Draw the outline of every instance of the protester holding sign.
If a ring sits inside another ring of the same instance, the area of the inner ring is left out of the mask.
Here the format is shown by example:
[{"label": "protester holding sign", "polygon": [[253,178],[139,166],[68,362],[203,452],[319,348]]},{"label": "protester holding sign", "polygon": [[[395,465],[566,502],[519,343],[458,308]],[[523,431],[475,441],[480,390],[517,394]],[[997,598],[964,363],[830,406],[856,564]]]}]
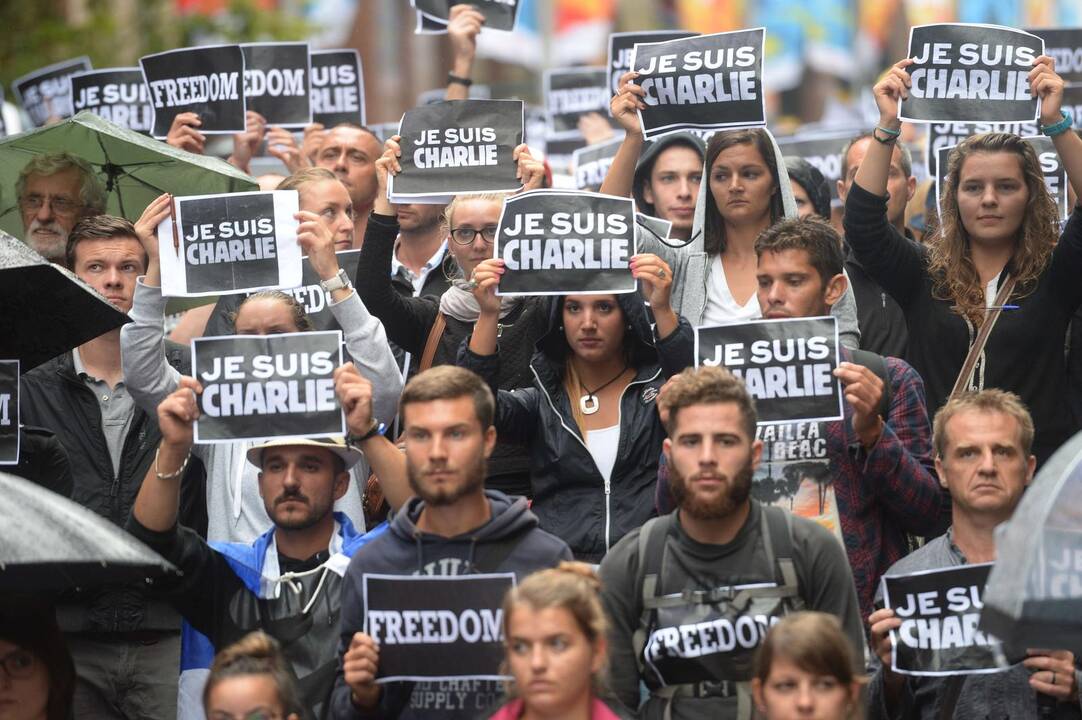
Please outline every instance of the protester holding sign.
[{"label": "protester holding sign", "polygon": [[[347,571],[343,590],[338,655],[340,659],[332,704],[334,719],[343,720],[367,717],[470,720],[497,704],[501,693],[497,681],[390,683],[377,684],[382,649],[366,631],[364,582],[367,575],[468,576],[480,573],[512,573],[519,582],[533,571],[554,566],[571,556],[566,544],[540,529],[524,498],[513,498],[484,487],[486,462],[496,444],[496,431],[492,424],[495,410],[493,397],[480,377],[459,368],[445,366],[430,369],[415,376],[406,386],[401,401],[406,470],[414,496],[393,517],[385,533],[355,555]],[[444,645],[443,632],[426,630],[408,641],[423,651],[425,643]],[[357,402],[347,414],[352,427],[367,419]],[[406,618],[395,618],[408,635],[419,624]],[[483,605],[479,598],[472,615],[499,609]],[[462,639],[467,647],[483,638],[472,632]],[[457,669],[451,664],[442,669],[446,678],[454,678]],[[489,676],[499,675],[498,657],[489,669]],[[431,597],[429,608],[440,608],[440,596]],[[429,616],[445,618],[450,608]]]},{"label": "protester holding sign", "polygon": [[[349,201],[340,183],[325,176],[326,188],[322,203],[337,189],[338,211],[329,216],[304,209],[298,213],[298,240],[331,297],[330,308],[343,332],[347,353],[377,386],[376,412],[391,419],[402,382],[380,322],[369,314],[338,264],[334,252],[336,235],[350,231],[348,217],[340,228],[338,223]],[[176,389],[179,375],[164,364],[161,351],[165,301],[160,292],[161,273],[158,255],[157,224],[168,217],[172,196],[161,196],[148,207],[139,223],[140,236],[150,260],[146,276],[139,280],[131,313],[133,322],[120,332],[125,372],[135,402],[147,409]],[[242,463],[250,443],[242,441],[233,443],[195,446],[195,452],[208,467],[207,502],[209,513],[208,539],[249,542],[263,533],[270,524],[256,485],[253,470]],[[279,291],[264,291],[250,296],[238,307],[233,323],[235,334],[264,335],[308,330],[310,326],[302,308],[292,296]],[[358,525],[363,528],[361,496],[366,471],[361,466],[358,483],[345,496],[340,508]]]},{"label": "protester holding sign", "polygon": [[[455,362],[462,340],[470,334],[481,310],[462,277],[456,277],[443,296],[404,297],[394,289],[390,275],[395,242],[400,229],[395,207],[386,198],[386,173],[398,171],[398,145],[392,137],[382,158],[377,163],[379,187],[358,266],[358,287],[365,305],[386,324],[389,340],[419,360],[419,369]],[[448,251],[461,273],[467,277],[482,260],[490,258],[504,196],[497,194],[457,196],[444,213]],[[547,302],[538,298],[506,298],[501,301],[502,343],[517,355],[503,367],[499,386],[508,390],[530,384],[529,359],[534,344],[547,330]],[[530,494],[528,463],[524,447],[500,442],[489,465],[488,487],[515,495]],[[545,170],[523,144],[514,150],[520,179],[528,190],[541,186]]]},{"label": "protester holding sign", "polygon": [[[952,527],[944,534],[892,565],[887,575],[899,575],[940,568],[955,568],[996,560],[994,528],[1011,517],[1034,474],[1036,459],[1031,452],[1035,426],[1028,412],[1016,394],[993,389],[963,394],[951,399],[936,415],[934,427],[937,472],[952,498]],[[1023,719],[1046,717],[1039,709],[1043,694],[1056,707],[1055,717],[1079,717],[1078,680],[1071,652],[1028,649],[1026,659],[999,674],[953,675],[949,669],[938,672],[941,677],[905,676],[892,671],[890,631],[898,631],[903,622],[901,610],[882,608],[870,615],[871,646],[881,663],[872,679],[869,692],[870,718],[912,717],[924,720],[1001,716]],[[925,631],[918,634],[929,646],[954,651],[959,659],[967,659],[962,648],[980,641],[971,633],[953,635]],[[966,607],[967,592],[947,596],[951,606]],[[920,601],[944,617],[945,610],[930,597]],[[974,669],[963,664],[953,668],[959,672]],[[899,605],[908,605],[906,599],[898,599]]]},{"label": "protester holding sign", "polygon": [[[196,379],[187,376],[178,378],[175,390],[166,396],[157,410],[163,437],[152,467],[148,469],[127,526],[129,532],[177,566],[182,573],[154,582],[153,590],[181,613],[188,624],[182,656],[181,697],[201,706],[203,680],[216,650],[239,640],[256,627],[262,627],[280,642],[289,659],[291,674],[299,680],[306,717],[327,717],[326,705],[333,687],[333,638],[340,607],[342,577],[351,555],[384,532],[384,527],[367,534],[358,532],[345,514],[334,512],[334,503],[349,491],[350,469],[362,459],[361,453],[340,438],[272,440],[248,446],[242,457],[257,470],[257,489],[272,524],[252,542],[217,542],[210,544],[177,522],[177,479],[193,455],[193,425],[200,415],[197,397],[204,389]],[[335,373],[336,386],[358,371],[348,364]],[[369,429],[350,426],[350,433],[362,434]],[[180,706],[180,713],[187,718],[194,709]]]},{"label": "protester holding sign", "polygon": [[496,429],[501,437],[526,444],[530,450],[533,505],[543,527],[568,542],[577,559],[595,563],[623,536],[654,515],[652,496],[656,481],[657,451],[665,435],[654,405],[659,387],[684,366],[694,338],[690,325],[676,316],[669,303],[672,285],[672,271],[657,256],[644,254],[631,257],[631,276],[642,283],[642,295],[650,304],[657,326],[651,330],[644,305],[636,293],[565,295],[553,299],[547,333],[539,340],[530,366],[535,380],[527,387],[500,391],[502,352],[498,352],[500,299],[496,294],[508,263],[497,259],[482,262],[471,275],[481,314],[459,363],[483,376],[497,397]]},{"label": "protester holding sign", "polygon": [[[797,216],[791,185],[780,151],[766,129],[721,131],[713,135],[707,147],[705,167],[708,180],[699,185],[690,241],[678,249],[644,236],[639,251],[656,253],[672,267],[676,280],[673,308],[694,325],[715,325],[762,316],[755,294],[754,243],[760,233],[783,217]],[[643,104],[643,88],[630,82],[634,73],[624,75],[621,92],[611,101],[612,115],[628,133],[611,166],[601,192],[624,195],[631,191],[626,179],[632,177],[641,146],[630,139],[642,136],[637,111]],[[847,289],[845,298],[831,311],[838,317],[844,344],[856,348],[860,339],[852,291]]]},{"label": "protester holding sign", "polygon": [[597,695],[603,689],[606,666],[608,622],[599,597],[600,582],[592,568],[584,563],[563,562],[556,568],[536,572],[508,594],[503,607],[504,629],[508,667],[515,680],[511,688],[512,700],[490,716],[488,720],[517,720],[528,717],[583,718],[589,720],[617,720],[617,716]]},{"label": "protester holding sign", "polygon": [[[759,436],[764,445],[764,459],[774,463],[827,461],[826,477],[820,481],[801,479],[816,485],[818,513],[798,511],[791,503],[797,492],[770,498],[757,477],[752,487],[754,496],[765,504],[788,503],[789,510],[810,516],[831,529],[847,550],[862,610],[869,613],[880,575],[908,551],[906,533],[934,538],[947,526],[947,503],[931,472],[930,431],[920,378],[904,361],[842,348],[839,366],[835,373],[844,386],[844,420],[824,423],[796,422],[759,428]],[[838,236],[826,222],[811,220],[785,220],[766,231],[757,241],[759,300],[768,319],[809,318],[825,315],[841,293],[845,280]],[[666,512],[674,505],[669,501],[665,473],[659,475],[659,511]],[[836,508],[836,517],[826,517],[825,508]],[[699,348],[699,356],[716,354]]]},{"label": "protester holding sign", "polygon": [[[760,458],[761,443],[755,439],[756,416],[753,401],[741,382],[723,368],[704,367],[679,373],[666,390],[668,436],[663,445],[672,476],[678,511],[651,521],[626,535],[601,562],[602,595],[612,626],[610,634],[611,684],[617,698],[645,720],[668,718],[731,720],[749,718],[753,653],[780,617],[805,608],[836,614],[855,653],[860,656],[864,642],[858,604],[847,559],[839,543],[820,525],[750,499],[751,477]],[[640,710],[640,683],[645,683],[650,695]]]},{"label": "protester holding sign", "polygon": [[[909,92],[908,58],[895,64],[873,89],[881,120],[846,199],[845,235],[858,260],[901,306],[909,326],[907,357],[927,384],[929,411],[942,406],[954,389],[1000,388],[1015,391],[1032,411],[1037,433],[1033,451],[1041,463],[1078,428],[1062,396],[1068,383],[1063,359],[1064,338],[1068,321],[1082,302],[1082,285],[1076,281],[1082,269],[1082,213],[1076,208],[1057,244],[1058,217],[1035,152],[1021,137],[1003,133],[978,134],[963,141],[951,155],[939,227],[925,249],[908,241],[887,220],[886,196],[892,151],[900,123],[896,118],[899,99]],[[1032,94],[1040,97],[1042,132],[1051,137],[1073,187],[1082,189],[1082,141],[1061,112],[1063,85],[1049,57],[1038,57],[1028,77]],[[988,340],[983,347],[973,340],[980,334]]]}]

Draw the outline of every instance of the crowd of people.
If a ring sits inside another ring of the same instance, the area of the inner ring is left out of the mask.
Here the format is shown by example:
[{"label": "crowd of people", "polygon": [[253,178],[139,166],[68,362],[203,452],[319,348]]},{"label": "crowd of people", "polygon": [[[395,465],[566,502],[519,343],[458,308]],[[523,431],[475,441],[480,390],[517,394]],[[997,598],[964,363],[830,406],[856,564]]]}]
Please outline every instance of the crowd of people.
[{"label": "crowd of people", "polygon": [[[314,328],[299,297],[277,290],[226,296],[187,313],[167,337],[158,232],[175,199],[164,193],[133,221],[105,214],[105,191],[86,162],[69,152],[42,154],[24,166],[16,189],[28,246],[71,271],[129,317],[131,321],[25,373],[20,380],[24,432],[54,435],[67,461],[27,474],[106,518],[174,564],[179,572],[141,582],[75,588],[44,604],[30,596],[0,599],[0,719],[123,718],[312,718],[581,719],[642,718],[1082,718],[1080,661],[1065,648],[1026,648],[1025,658],[1000,673],[921,678],[892,670],[892,632],[902,621],[882,600],[883,576],[996,561],[995,527],[1009,520],[1040,465],[1082,427],[1064,397],[1072,382],[1064,347],[1082,298],[1082,204],[1061,224],[1033,148],[1016,135],[989,132],[965,139],[950,155],[938,218],[912,233],[905,216],[916,189],[910,153],[899,139],[898,105],[911,87],[902,59],[874,86],[878,126],[844,141],[837,195],[844,205],[843,236],[831,224],[831,189],[814,165],[784,155],[765,128],[671,134],[645,144],[639,119],[645,95],[628,72],[610,105],[625,134],[600,190],[635,199],[637,211],[672,223],[670,238],[641,237],[629,267],[636,293],[500,296],[506,265],[492,250],[506,194],[459,195],[448,205],[390,203],[387,182],[402,172],[400,137],[382,141],[361,125],[311,126],[298,138],[251,112],[228,160],[244,171],[265,145],[290,174],[258,177],[260,187],[298,192],[297,241],[323,288],[346,353],[332,380],[348,431],[346,437],[195,443],[201,386],[185,342],[192,337],[302,333]],[[755,401],[743,381],[723,367],[696,367],[694,327],[827,316],[837,319],[844,418],[821,424],[836,526],[814,521],[755,494],[764,447]],[[367,577],[514,576],[500,615],[503,662],[483,679],[383,679],[380,645],[367,615]],[[1064,85],[1050,57],[1036,59],[1028,80],[1076,200],[1082,193],[1082,136],[1061,124]],[[453,8],[450,29],[456,56],[446,97],[463,99],[482,16],[467,5]],[[540,154],[521,144],[512,157],[523,192],[551,186],[551,171]],[[194,154],[206,150],[197,114],[177,114],[166,142]],[[339,262],[344,250],[357,250],[355,282]],[[717,627],[743,628],[728,646]]]}]

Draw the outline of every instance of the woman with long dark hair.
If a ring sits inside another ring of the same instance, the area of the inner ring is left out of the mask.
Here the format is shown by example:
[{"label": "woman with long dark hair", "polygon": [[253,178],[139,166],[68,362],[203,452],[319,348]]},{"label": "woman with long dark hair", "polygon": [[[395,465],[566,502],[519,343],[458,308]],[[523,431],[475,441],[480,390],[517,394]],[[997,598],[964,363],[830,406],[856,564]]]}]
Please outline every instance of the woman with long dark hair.
[{"label": "woman with long dark hair", "polygon": [[[993,132],[966,138],[950,155],[938,229],[920,247],[901,236],[886,220],[886,185],[891,153],[899,131],[898,102],[909,95],[908,59],[896,63],[873,89],[881,119],[846,201],[845,235],[859,261],[905,311],[909,334],[907,359],[925,380],[930,415],[943,405],[955,388],[979,390],[990,386],[1016,392],[1031,410],[1036,427],[1034,454],[1042,462],[1078,428],[1064,399],[1067,381],[1064,359],[1064,340],[1069,321],[1082,301],[1082,212],[1076,207],[1058,240],[1059,218],[1033,147],[1016,135]],[[1041,98],[1041,128],[1053,142],[1075,191],[1082,189],[1082,140],[1070,130],[1070,121],[1061,110],[1064,82],[1055,72],[1052,58],[1038,57],[1029,76],[1032,95]],[[973,351],[975,365],[961,377],[964,364],[986,321],[991,329],[986,345]]]}]

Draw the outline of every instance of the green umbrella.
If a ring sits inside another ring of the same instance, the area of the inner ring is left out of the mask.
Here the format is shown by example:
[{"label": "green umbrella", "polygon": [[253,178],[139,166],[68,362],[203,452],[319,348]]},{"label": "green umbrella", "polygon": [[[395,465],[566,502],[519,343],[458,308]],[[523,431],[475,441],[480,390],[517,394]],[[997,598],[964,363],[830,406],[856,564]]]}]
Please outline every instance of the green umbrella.
[{"label": "green umbrella", "polygon": [[220,159],[191,153],[119,126],[86,110],[63,122],[0,140],[0,228],[18,237],[23,237],[24,232],[15,194],[16,183],[19,173],[28,161],[40,154],[63,151],[82,158],[94,167],[107,191],[107,212],[135,221],[154,198],[165,192],[180,196],[259,190],[254,179]]}]

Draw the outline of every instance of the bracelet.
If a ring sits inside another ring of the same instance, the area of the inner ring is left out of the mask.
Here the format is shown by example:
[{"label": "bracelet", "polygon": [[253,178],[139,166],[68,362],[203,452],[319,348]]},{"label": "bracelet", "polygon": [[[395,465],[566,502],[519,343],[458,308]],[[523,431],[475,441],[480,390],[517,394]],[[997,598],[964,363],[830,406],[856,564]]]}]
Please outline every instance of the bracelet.
[{"label": "bracelet", "polygon": [[[877,125],[872,132],[872,136],[878,143],[886,145],[895,143],[901,135],[901,131],[882,127]],[[878,131],[883,133],[887,136],[885,139],[881,139],[876,133]]]},{"label": "bracelet", "polygon": [[366,432],[362,435],[351,435],[347,437],[348,444],[355,446],[383,432],[385,428],[384,424],[373,418],[372,424]]},{"label": "bracelet", "polygon": [[459,84],[469,88],[473,83],[473,82],[470,78],[459,76],[449,72],[447,76],[447,84]]},{"label": "bracelet", "polygon": [[183,461],[178,469],[171,473],[165,474],[161,473],[158,467],[158,462],[160,451],[160,445],[155,454],[154,465],[156,477],[160,480],[173,480],[178,478],[185,472],[191,456],[191,450],[190,447]]},{"label": "bracelet", "polygon": [[1064,133],[1072,127],[1072,119],[1067,113],[1061,110],[1062,117],[1060,121],[1051,125],[1041,126],[1041,131],[1045,136],[1054,137]]}]

